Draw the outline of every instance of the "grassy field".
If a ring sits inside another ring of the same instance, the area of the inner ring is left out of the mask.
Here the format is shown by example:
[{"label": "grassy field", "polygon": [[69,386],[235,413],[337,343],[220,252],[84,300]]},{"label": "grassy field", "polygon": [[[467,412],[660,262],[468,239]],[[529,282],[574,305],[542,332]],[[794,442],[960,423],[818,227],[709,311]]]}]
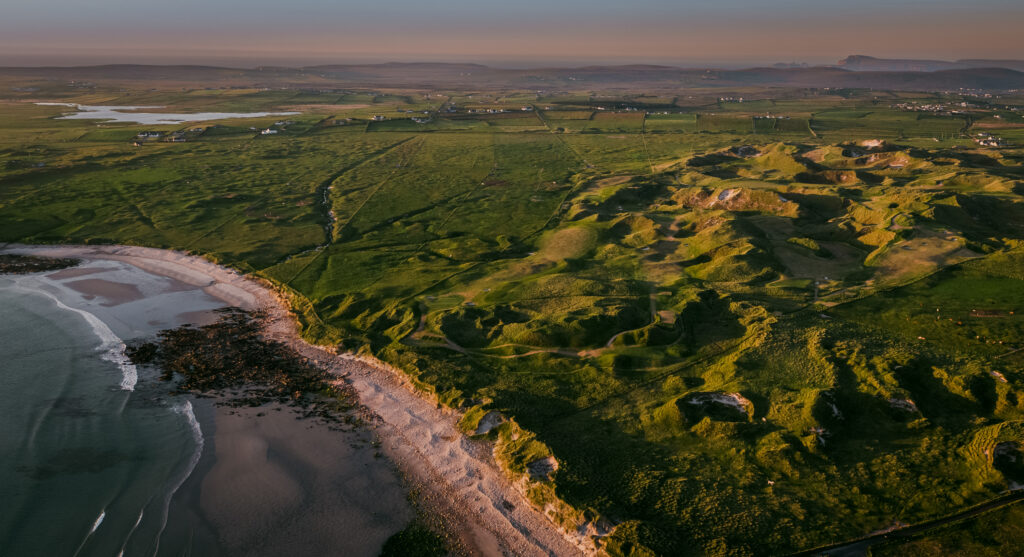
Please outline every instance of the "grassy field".
[{"label": "grassy field", "polygon": [[1019,527],[1024,521],[1024,505],[1019,503],[991,511],[980,516],[935,529],[905,541],[892,542],[871,549],[871,557],[893,556],[922,557],[929,556],[998,557],[1012,553],[1016,549],[1024,546],[1024,531]]},{"label": "grassy field", "polygon": [[[700,90],[652,94],[611,92],[226,90],[52,92],[61,102],[157,104],[179,111],[296,109],[288,125],[273,117],[209,122],[181,143],[135,139],[143,130],[170,133],[195,126],[150,126],[56,119],[66,108],[0,101],[0,242],[125,243],[189,250],[272,281],[296,295],[296,309],[309,339],[372,353],[402,369],[444,403],[465,411],[467,432],[489,410],[513,419],[493,433],[501,460],[515,473],[551,454],[561,465],[551,479],[534,481],[530,494],[538,504],[560,502],[616,525],[601,544],[610,555],[778,555],[853,538],[893,524],[926,521],[996,497],[1021,478],[1012,463],[1024,436],[1024,190],[1023,149],[979,147],[971,137],[981,130],[1018,142],[1020,130],[978,108],[972,114],[936,115],[894,107],[901,102],[959,102],[960,98],[859,93],[756,92],[740,104]],[[996,547],[1014,538],[973,528],[910,543],[908,549]],[[1005,519],[1022,526],[1018,511]]]}]

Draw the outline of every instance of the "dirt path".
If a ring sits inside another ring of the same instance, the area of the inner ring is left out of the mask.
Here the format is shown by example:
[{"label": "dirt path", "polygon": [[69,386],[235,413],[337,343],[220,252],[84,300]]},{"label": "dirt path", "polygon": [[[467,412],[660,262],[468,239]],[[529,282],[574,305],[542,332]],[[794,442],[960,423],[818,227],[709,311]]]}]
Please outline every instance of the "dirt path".
[{"label": "dirt path", "polygon": [[202,287],[206,292],[231,304],[250,309],[261,308],[268,313],[266,336],[288,343],[302,354],[349,382],[357,392],[361,404],[374,415],[373,426],[381,442],[382,450],[424,494],[430,511],[444,514],[458,525],[463,542],[473,555],[560,556],[591,555],[596,552],[589,538],[561,530],[543,513],[531,505],[520,490],[495,464],[489,443],[470,441],[457,429],[458,413],[439,407],[436,401],[414,390],[404,374],[380,362],[308,344],[298,336],[297,324],[287,305],[277,294],[261,283],[201,258],[174,251],[124,246],[22,246],[8,245],[0,251],[49,256],[123,261],[147,271]]},{"label": "dirt path", "polygon": [[1018,503],[1024,499],[1024,491],[1016,491],[999,498],[951,515],[914,525],[898,527],[871,534],[859,539],[819,548],[796,553],[791,557],[859,557],[867,554],[872,546],[887,542],[901,540],[909,540],[915,535],[924,533],[944,525],[968,519],[998,508]]}]

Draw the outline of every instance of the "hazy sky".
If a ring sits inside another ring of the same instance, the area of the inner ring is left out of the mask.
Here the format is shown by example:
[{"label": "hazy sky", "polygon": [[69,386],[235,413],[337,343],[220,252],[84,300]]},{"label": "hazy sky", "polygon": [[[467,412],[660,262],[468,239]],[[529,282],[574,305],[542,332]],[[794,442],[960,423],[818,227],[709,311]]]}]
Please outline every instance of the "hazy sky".
[{"label": "hazy sky", "polygon": [[788,61],[831,63],[851,53],[883,57],[974,58],[1024,58],[1024,0],[702,0],[438,0],[433,2],[404,0],[99,0],[3,0],[0,9],[0,64],[69,64],[111,62],[286,64],[367,61],[472,61],[514,66],[586,63],[668,63],[682,65],[739,65]]}]

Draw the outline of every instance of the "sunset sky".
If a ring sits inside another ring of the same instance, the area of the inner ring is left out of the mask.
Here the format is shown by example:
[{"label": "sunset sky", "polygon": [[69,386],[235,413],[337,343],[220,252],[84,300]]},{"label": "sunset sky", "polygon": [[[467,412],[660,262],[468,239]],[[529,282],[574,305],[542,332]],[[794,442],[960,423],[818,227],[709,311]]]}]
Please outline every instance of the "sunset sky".
[{"label": "sunset sky", "polygon": [[6,0],[0,19],[0,64],[13,65],[137,62],[233,64],[237,65],[338,63],[372,61],[469,61],[509,66],[647,62],[664,64],[737,66],[778,62],[832,63],[849,54],[946,59],[969,58],[1024,58],[1024,3],[1017,0],[816,0],[728,0],[706,1],[668,0],[520,0],[516,2],[485,0],[448,0],[432,2],[401,0],[350,2],[332,0],[94,0],[86,4],[76,0]]}]

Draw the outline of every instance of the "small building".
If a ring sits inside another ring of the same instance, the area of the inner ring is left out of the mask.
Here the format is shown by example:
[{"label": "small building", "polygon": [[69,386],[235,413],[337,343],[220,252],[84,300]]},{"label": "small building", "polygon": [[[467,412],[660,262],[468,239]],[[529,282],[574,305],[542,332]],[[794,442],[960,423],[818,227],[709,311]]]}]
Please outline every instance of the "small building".
[{"label": "small building", "polygon": [[268,128],[261,131],[261,135],[270,135],[277,134],[278,130],[272,128]]}]

